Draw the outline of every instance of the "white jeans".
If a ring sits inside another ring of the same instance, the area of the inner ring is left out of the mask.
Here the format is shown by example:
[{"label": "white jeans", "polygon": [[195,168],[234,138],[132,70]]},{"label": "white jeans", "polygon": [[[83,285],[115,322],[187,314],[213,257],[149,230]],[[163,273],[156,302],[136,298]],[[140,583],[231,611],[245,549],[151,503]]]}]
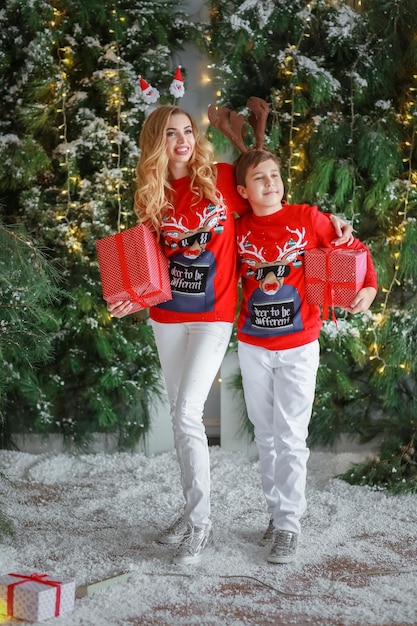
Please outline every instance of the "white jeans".
[{"label": "white jeans", "polygon": [[210,511],[210,471],[208,443],[203,422],[204,405],[215,377],[220,367],[230,339],[233,325],[227,322],[197,322],[173,324],[165,324],[151,321],[169,398],[175,445],[181,473],[181,480],[185,502],[184,519],[193,525],[207,529],[211,528]]},{"label": "white jeans", "polygon": [[254,425],[255,439],[258,449],[263,488],[269,513],[277,529],[300,533],[300,519],[306,508],[305,489],[309,451],[306,442],[315,392],[316,376],[319,363],[319,342],[315,341],[300,347],[279,351],[269,350],[241,342],[237,345],[246,404],[249,418]]}]

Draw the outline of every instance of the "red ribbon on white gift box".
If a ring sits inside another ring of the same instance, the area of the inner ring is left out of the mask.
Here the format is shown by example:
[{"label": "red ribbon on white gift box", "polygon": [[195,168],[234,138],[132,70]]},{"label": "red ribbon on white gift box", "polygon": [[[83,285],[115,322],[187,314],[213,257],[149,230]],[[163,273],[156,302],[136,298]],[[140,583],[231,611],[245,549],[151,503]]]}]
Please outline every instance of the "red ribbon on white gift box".
[{"label": "red ribbon on white gift box", "polygon": [[45,580],[48,576],[47,574],[40,574],[34,573],[29,576],[11,573],[7,575],[14,577],[22,579],[7,586],[7,614],[13,616],[14,604],[14,588],[18,585],[28,582],[38,582],[42,584],[54,587],[57,589],[55,604],[55,616],[59,616],[61,600],[61,588],[62,582]]}]

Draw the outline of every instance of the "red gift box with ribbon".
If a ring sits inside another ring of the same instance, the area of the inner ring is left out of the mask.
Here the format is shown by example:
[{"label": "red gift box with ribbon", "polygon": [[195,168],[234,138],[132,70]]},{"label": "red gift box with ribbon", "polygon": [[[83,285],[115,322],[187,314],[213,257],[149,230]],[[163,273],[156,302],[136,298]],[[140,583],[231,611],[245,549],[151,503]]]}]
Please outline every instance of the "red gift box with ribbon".
[{"label": "red gift box with ribbon", "polygon": [[312,305],[321,305],[323,309],[323,317],[327,320],[327,312],[329,307],[349,307],[354,297],[363,286],[367,268],[367,250],[357,250],[326,248],[307,249],[304,256],[305,260],[304,266],[307,302]]},{"label": "red gift box with ribbon", "polygon": [[32,622],[42,621],[50,618],[67,614],[73,611],[75,599],[75,580],[57,581],[45,574],[20,574],[11,573],[0,576],[0,613],[20,619]]},{"label": "red gift box with ribbon", "polygon": [[96,241],[97,252],[104,299],[110,303],[119,301],[130,300],[135,303],[130,312],[135,312],[171,299],[172,297],[167,259],[163,253],[154,235],[143,223],[124,231]]}]

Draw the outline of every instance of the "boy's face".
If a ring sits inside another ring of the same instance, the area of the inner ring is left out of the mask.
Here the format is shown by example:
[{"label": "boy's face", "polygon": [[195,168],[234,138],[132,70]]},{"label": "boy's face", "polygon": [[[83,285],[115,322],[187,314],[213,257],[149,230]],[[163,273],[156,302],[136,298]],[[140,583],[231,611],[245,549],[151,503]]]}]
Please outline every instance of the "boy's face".
[{"label": "boy's face", "polygon": [[252,166],[247,170],[245,185],[238,185],[237,189],[241,196],[249,201],[255,215],[263,216],[270,215],[282,209],[282,200],[284,193],[284,187],[279,168],[277,164],[270,158],[256,166]]}]

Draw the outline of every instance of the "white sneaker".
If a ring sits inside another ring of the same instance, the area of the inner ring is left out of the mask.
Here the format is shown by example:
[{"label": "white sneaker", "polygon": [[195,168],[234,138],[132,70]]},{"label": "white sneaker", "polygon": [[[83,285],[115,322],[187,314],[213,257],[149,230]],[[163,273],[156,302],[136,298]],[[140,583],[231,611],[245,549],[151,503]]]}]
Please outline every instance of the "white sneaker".
[{"label": "white sneaker", "polygon": [[158,542],[164,544],[177,544],[181,543],[188,530],[188,526],[181,515],[170,527],[165,530],[161,532],[157,539]]},{"label": "white sneaker", "polygon": [[213,534],[211,530],[207,531],[201,528],[188,524],[188,530],[181,543],[174,553],[172,560],[173,564],[183,565],[196,564],[200,562],[205,551],[213,545]]},{"label": "white sneaker", "polygon": [[289,563],[295,560],[297,551],[297,541],[298,537],[296,533],[290,531],[280,530],[274,530],[271,551],[267,558],[268,561],[274,563],[279,563],[284,564]]}]

